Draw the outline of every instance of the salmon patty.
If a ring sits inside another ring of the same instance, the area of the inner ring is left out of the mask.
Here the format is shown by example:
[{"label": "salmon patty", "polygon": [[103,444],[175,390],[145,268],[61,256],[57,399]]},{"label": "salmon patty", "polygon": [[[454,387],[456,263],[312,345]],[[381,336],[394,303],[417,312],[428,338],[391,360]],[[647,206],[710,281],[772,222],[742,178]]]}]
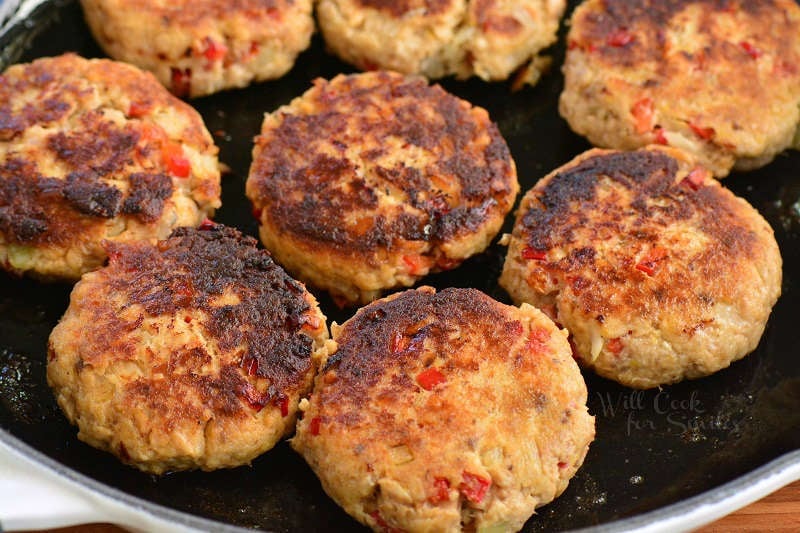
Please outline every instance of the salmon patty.
[{"label": "salmon patty", "polygon": [[580,5],[572,16],[564,67],[565,85],[560,102],[560,112],[574,130],[598,147],[630,150],[656,142],[689,151],[717,177],[725,177],[731,169],[748,170],[763,166],[792,144],[800,122],[800,7],[795,0],[740,1],[732,0],[589,0]]},{"label": "salmon patty", "polygon": [[182,0],[167,2],[152,0],[81,0],[86,20],[96,40],[110,57],[131,63],[151,72],[176,95],[183,97],[196,97],[227,89],[244,87],[252,83],[281,77],[291,69],[298,54],[308,48],[314,28],[311,0],[199,0],[192,1]]},{"label": "salmon patty", "polygon": [[412,284],[432,271],[451,269],[472,255],[483,251],[499,230],[518,193],[516,170],[506,144],[485,110],[473,106],[420,79],[382,71],[319,80],[305,94],[266,117],[256,142],[246,190],[259,220],[261,240],[283,266],[301,280],[328,291],[343,304],[366,303],[378,297],[383,290]]},{"label": "salmon patty", "polygon": [[320,0],[316,8],[321,31],[329,48],[344,60],[364,70],[384,69],[436,78],[454,75],[460,78],[475,76],[491,81],[507,79],[514,71],[523,66],[522,81],[534,84],[549,64],[549,60],[538,54],[556,41],[557,30],[566,5],[565,0],[407,0],[388,2],[384,0]]},{"label": "salmon patty", "polygon": [[0,267],[15,274],[28,274],[46,280],[76,280],[85,272],[101,266],[107,257],[101,241],[126,242],[164,239],[178,226],[196,226],[220,205],[220,174],[216,148],[198,113],[168,93],[151,75],[128,65],[107,60],[88,60],[69,54],[10,67],[0,77]]},{"label": "salmon patty", "polygon": [[708,169],[697,165],[683,152],[671,148],[652,147],[631,152],[591,150],[548,175],[526,194],[519,209],[500,282],[516,302],[527,302],[541,308],[571,332],[579,362],[601,375],[631,387],[648,388],[712,374],[755,350],[772,309],[781,291],[781,256],[771,228],[754,208],[715,181]]},{"label": "salmon patty", "polygon": [[109,244],[110,265],[85,275],[72,292],[69,308],[50,336],[47,378],[66,417],[79,428],[78,438],[93,446],[112,453],[125,462],[151,474],[190,469],[210,470],[247,464],[294,430],[299,399],[310,390],[316,369],[329,350],[326,322],[313,296],[275,264],[265,251],[256,249],[256,241],[233,229],[207,222],[200,229],[180,228],[159,244]]},{"label": "salmon patty", "polygon": [[587,389],[570,351],[566,331],[558,329],[542,312],[526,304],[520,308],[504,305],[473,289],[447,289],[437,293],[430,286],[393,295],[362,308],[342,326],[331,326],[337,346],[318,375],[310,401],[301,403],[304,414],[291,443],[320,478],[324,490],[355,519],[377,531],[511,531],[520,529],[536,508],[558,497],[581,465],[594,435],[594,419],[586,412]]}]

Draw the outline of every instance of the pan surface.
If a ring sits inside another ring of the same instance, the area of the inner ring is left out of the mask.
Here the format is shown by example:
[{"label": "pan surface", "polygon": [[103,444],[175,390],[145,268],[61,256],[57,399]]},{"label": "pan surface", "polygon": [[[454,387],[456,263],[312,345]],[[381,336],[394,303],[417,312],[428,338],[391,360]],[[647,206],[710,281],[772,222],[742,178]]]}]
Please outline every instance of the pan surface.
[{"label": "pan surface", "polygon": [[[800,266],[800,153],[792,152],[757,172],[731,175],[723,184],[750,201],[773,226],[784,260],[784,290],[756,352],[711,377],[646,392],[633,391],[586,372],[590,410],[597,418],[597,437],[582,468],[561,497],[538,512],[526,525],[526,531],[553,531],[592,526],[658,509],[707,491],[739,477],[800,446],[800,367],[795,340],[800,301],[797,297]],[[284,442],[247,467],[211,473],[191,472],[153,478],[121,464],[115,458],[81,443],[58,408],[45,380],[47,336],[68,305],[69,285],[45,285],[0,274],[0,431],[7,432],[60,464],[135,497],[188,513],[234,525],[281,531],[346,531],[358,526],[325,495],[310,469]],[[317,35],[311,49],[301,55],[293,71],[280,80],[193,101],[221,149],[220,157],[233,171],[223,177],[223,205],[215,219],[256,236],[256,225],[244,193],[253,136],[258,133],[263,115],[305,91],[316,76],[328,77],[353,70],[326,53]],[[536,86],[512,93],[508,84],[444,80],[444,88],[488,110],[506,138],[517,163],[523,192],[541,177],[589,147],[557,115],[557,99],[563,83],[558,67],[563,59],[563,38],[553,52],[555,69]],[[72,50],[86,57],[103,57],[84,24],[78,2],[46,2],[26,20],[0,35],[1,66]],[[471,259],[453,272],[434,275],[423,281],[436,287],[475,287],[506,303],[509,297],[497,286],[505,249],[495,244],[485,253]],[[328,317],[341,323],[353,313],[337,309],[325,294],[317,294]],[[510,215],[503,231],[510,231]]]}]

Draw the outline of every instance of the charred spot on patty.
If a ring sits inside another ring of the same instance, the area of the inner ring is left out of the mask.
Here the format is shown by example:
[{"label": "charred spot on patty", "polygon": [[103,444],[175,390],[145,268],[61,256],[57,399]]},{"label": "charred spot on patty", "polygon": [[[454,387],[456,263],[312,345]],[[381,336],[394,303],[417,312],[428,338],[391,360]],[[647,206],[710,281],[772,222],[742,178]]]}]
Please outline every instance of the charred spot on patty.
[{"label": "charred spot on patty", "polygon": [[[331,82],[317,81],[309,99],[317,111],[308,113],[280,113],[277,125],[262,133],[257,142],[261,149],[252,174],[257,183],[257,191],[267,202],[267,212],[273,212],[272,220],[282,231],[345,248],[369,250],[377,243],[391,243],[395,238],[445,241],[479,225],[487,219],[486,198],[499,198],[512,192],[510,153],[496,126],[484,118],[489,141],[479,152],[473,144],[480,134],[472,107],[419,78],[406,78],[379,71],[375,81],[365,85],[358,76],[342,77]],[[435,191],[441,187],[451,188],[452,194],[441,195],[446,212],[451,208],[459,223],[434,223],[432,214],[420,213],[421,221],[412,228],[398,214],[391,218],[378,217],[370,230],[355,233],[340,227],[342,213],[374,208],[379,194],[396,191],[400,198],[419,208],[419,191]],[[383,146],[390,140],[403,146],[414,146],[426,150],[430,161],[423,167],[401,162],[391,166],[383,166],[378,159],[386,152],[362,149],[360,155],[365,161],[319,153],[307,162],[307,154],[328,140],[343,142],[343,148],[364,141],[367,146]],[[389,121],[371,112],[374,106],[383,106],[392,117]],[[338,184],[343,181],[358,183],[358,187],[345,189]],[[423,234],[420,229],[430,222],[434,231]],[[363,173],[371,178],[366,182],[359,176]],[[351,137],[356,133],[363,135],[360,139]],[[460,201],[467,205],[449,205]]]},{"label": "charred spot on patty", "polygon": [[[109,282],[113,288],[124,293],[129,303],[141,305],[149,316],[173,315],[182,310],[200,310],[204,313],[203,328],[225,351],[245,345],[242,361],[255,361],[255,375],[268,379],[276,391],[295,386],[310,368],[312,339],[301,330],[302,321],[300,317],[311,308],[303,296],[303,288],[280,268],[267,253],[256,248],[256,241],[231,228],[218,225],[208,229],[179,228],[156,248],[150,246],[109,244],[109,253],[113,258],[110,264],[113,274]],[[238,304],[216,305],[214,301],[229,291],[237,296]]]},{"label": "charred spot on patty", "polygon": [[[597,198],[602,179],[609,179],[630,193],[624,213],[613,206],[607,206],[608,224],[619,225],[624,218],[635,217],[633,225],[645,227],[652,223],[658,225],[696,217],[700,219],[699,228],[714,238],[730,257],[748,252],[753,236],[741,229],[736,213],[732,212],[729,199],[718,187],[703,187],[696,191],[688,190],[677,182],[678,162],[666,153],[649,150],[640,150],[631,152],[617,152],[593,156],[556,174],[546,185],[537,191],[534,201],[521,219],[528,245],[537,250],[545,250],[569,241],[569,236],[589,223],[587,216],[580,214],[603,208]],[[652,235],[645,231],[629,233],[630,238],[648,242],[652,241]]]},{"label": "charred spot on patty", "polygon": [[[339,350],[327,361],[322,373],[335,372],[337,384],[334,390],[325,390],[326,400],[342,406],[356,404],[386,374],[392,374],[408,363],[417,360],[423,341],[431,346],[431,350],[448,361],[448,353],[457,353],[458,340],[450,338],[450,333],[457,331],[466,337],[470,331],[485,323],[503,323],[505,318],[488,297],[476,290],[446,289],[435,293],[430,287],[412,291],[407,291],[396,297],[375,302],[366,310],[361,310],[350,320],[337,341]],[[494,339],[498,342],[507,343],[506,351],[516,338],[512,332],[506,337],[501,333]],[[408,387],[416,386],[409,380]],[[458,365],[457,358],[452,363]]]}]

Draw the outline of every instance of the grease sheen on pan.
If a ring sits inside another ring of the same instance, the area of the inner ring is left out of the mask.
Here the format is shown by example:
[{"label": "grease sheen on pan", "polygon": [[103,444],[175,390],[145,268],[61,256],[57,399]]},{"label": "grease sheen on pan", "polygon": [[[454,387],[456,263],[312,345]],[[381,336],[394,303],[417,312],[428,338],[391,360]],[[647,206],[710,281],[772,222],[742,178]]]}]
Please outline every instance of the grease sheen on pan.
[{"label": "grease sheen on pan", "polygon": [[244,87],[253,82],[279,78],[291,69],[297,55],[308,47],[314,28],[311,0],[170,0],[81,0],[87,22],[97,42],[111,57],[131,63],[154,73],[161,82],[178,96],[202,96],[226,89]]},{"label": "grease sheen on pan", "polygon": [[206,224],[199,229],[181,228],[155,246],[144,243],[109,245],[110,265],[85,275],[71,293],[70,305],[49,339],[47,378],[66,417],[79,428],[79,439],[118,456],[123,461],[151,473],[198,468],[207,470],[244,465],[273,446],[282,437],[293,432],[299,398],[309,391],[316,368],[329,349],[326,322],[313,296],[275,264],[265,251],[256,249],[256,241],[231,228]]},{"label": "grease sheen on pan", "polygon": [[424,79],[381,71],[317,80],[312,89],[264,118],[261,134],[257,137],[246,191],[255,208],[262,241],[284,267],[300,279],[326,290],[343,303],[370,302],[386,289],[410,285],[431,271],[452,269],[467,257],[483,251],[499,230],[518,193],[516,170],[507,145],[485,111],[447,93],[440,86],[429,86]]},{"label": "grease sheen on pan", "polygon": [[556,33],[567,2],[560,0],[320,0],[317,5],[317,13],[321,30],[328,47],[343,59],[364,70],[380,68],[435,78],[453,75],[462,78],[477,76],[485,80],[504,80],[522,65],[527,68],[521,73],[525,81],[535,83],[549,62],[537,54],[556,41]]},{"label": "grease sheen on pan", "polygon": [[388,296],[363,308],[341,326],[331,326],[338,350],[331,354],[317,378],[310,401],[300,406],[305,412],[291,443],[318,475],[326,492],[356,519],[377,531],[511,531],[520,529],[535,509],[559,496],[582,463],[594,434],[594,420],[586,410],[587,389],[567,342],[566,331],[558,329],[542,312],[526,304],[519,308],[500,303],[473,289],[446,289],[437,293],[429,286]]},{"label": "grease sheen on pan", "polygon": [[564,68],[565,88],[560,101],[560,111],[574,131],[587,137],[595,146],[630,150],[655,142],[687,150],[718,177],[726,176],[732,168],[746,171],[766,164],[787,147],[800,145],[800,138],[794,139],[800,123],[800,8],[795,0],[738,1],[732,0],[590,0],[577,7],[572,17]]},{"label": "grease sheen on pan", "polygon": [[708,375],[755,350],[781,289],[781,256],[771,228],[753,207],[720,185],[704,167],[698,166],[682,152],[670,148],[652,147],[631,152],[590,150],[547,176],[525,195],[519,209],[500,282],[516,302],[528,302],[543,309],[571,332],[580,362],[603,376],[635,388],[647,388]]},{"label": "grease sheen on pan", "polygon": [[0,265],[14,274],[29,274],[46,279],[78,280],[82,273],[101,266],[107,257],[100,241],[125,242],[165,238],[177,226],[195,226],[220,206],[220,175],[215,146],[198,113],[168,93],[151,75],[129,65],[108,60],[86,60],[72,53],[9,67],[0,78]]}]

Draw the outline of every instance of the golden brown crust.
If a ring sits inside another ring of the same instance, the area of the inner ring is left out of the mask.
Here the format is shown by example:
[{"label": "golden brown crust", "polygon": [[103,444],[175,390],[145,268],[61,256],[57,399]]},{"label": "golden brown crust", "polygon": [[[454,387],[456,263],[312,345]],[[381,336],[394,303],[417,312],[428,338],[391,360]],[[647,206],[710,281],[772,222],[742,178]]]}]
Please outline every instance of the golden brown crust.
[{"label": "golden brown crust", "polygon": [[[721,36],[715,20],[722,14],[742,16],[748,20],[747,30],[770,50],[793,56],[796,27],[792,28],[791,19],[786,11],[794,2],[783,0],[770,0],[754,2],[735,0],[614,0],[593,2],[582,9],[574,21],[578,25],[569,37],[574,40],[573,46],[592,47],[597,59],[614,64],[641,65],[653,62],[659,66],[658,73],[667,74],[674,65],[669,64],[668,48],[663,36],[677,16],[685,12],[687,8],[698,8],[695,32],[711,36]],[[752,65],[752,58],[745,49],[736,50],[727,40],[710,38],[707,42],[694,44],[702,49],[705,59],[712,61],[718,57],[732,62],[741,69]],[[628,31],[630,35],[617,35],[620,30]]]},{"label": "golden brown crust", "polygon": [[[257,142],[257,154],[251,173],[252,189],[264,206],[266,214],[280,230],[352,254],[400,240],[444,241],[455,238],[484,223],[495,212],[506,210],[513,199],[515,173],[508,148],[499,131],[483,111],[418,78],[406,78],[386,72],[339,77],[328,82],[320,79],[303,97],[303,111],[285,108],[277,113],[277,125],[268,120]],[[386,188],[402,204],[392,213],[377,213],[366,225],[360,220],[351,227],[340,227],[342,213],[376,210]],[[424,152],[419,162],[403,157],[403,152],[410,155],[416,150]]]},{"label": "golden brown crust", "polygon": [[794,0],[773,0],[757,2],[730,0],[627,0],[611,2],[593,0],[584,3],[574,12],[568,37],[569,50],[564,69],[566,80],[560,110],[576,131],[587,136],[597,146],[621,149],[630,149],[657,142],[691,151],[718,176],[724,176],[735,166],[744,170],[768,163],[777,153],[790,146],[800,118],[800,8]]},{"label": "golden brown crust", "polygon": [[[780,289],[780,257],[770,228],[752,207],[713,180],[710,173],[674,149],[652,148],[632,152],[590,151],[541,180],[522,200],[500,283],[518,300],[541,306],[576,335],[579,356],[588,365],[609,363],[603,374],[633,386],[651,386],[710,373],[753,349]],[[625,343],[637,337],[645,345],[651,333],[664,343],[650,350],[655,354],[664,344],[683,358],[671,369],[647,368],[642,346],[620,353]],[[748,350],[719,342],[722,336],[742,334],[746,333]],[[747,325],[745,330],[735,331],[739,319]],[[717,360],[706,365],[691,358]]]},{"label": "golden brown crust", "polygon": [[[197,112],[168,93],[149,75],[129,66],[106,60],[87,60],[71,54],[10,67],[0,78],[0,244],[69,249],[91,243],[98,248],[101,238],[126,238],[122,230],[111,236],[109,226],[124,227],[130,221],[136,223],[133,239],[164,236],[162,224],[196,224],[219,205],[219,173],[216,160],[217,151]],[[96,266],[102,259],[102,251],[91,249],[83,265],[63,267],[61,277],[77,277],[86,269]],[[178,158],[178,167],[168,161],[167,150]]]},{"label": "golden brown crust", "polygon": [[[446,374],[475,371],[480,361],[505,361],[511,346],[519,340],[521,333],[521,322],[512,319],[490,298],[476,290],[449,289],[437,292],[427,287],[375,302],[359,311],[342,328],[336,338],[338,349],[327,361],[321,373],[323,383],[336,382],[335,386],[325,386],[318,392],[321,404],[327,404],[327,412],[331,413],[331,422],[350,428],[360,426],[365,420],[359,413],[364,400],[374,388],[386,389],[380,396],[385,399],[379,407],[388,415],[394,408],[392,402],[420,389],[413,376],[426,368],[434,367]],[[461,349],[474,337],[486,337],[486,351],[481,354]],[[381,440],[394,441],[398,436],[388,434],[401,428],[390,427],[374,429]],[[452,332],[459,332],[459,341],[451,339]],[[423,346],[426,357],[421,361]],[[387,376],[392,378],[390,384],[385,381]],[[495,325],[487,332],[488,325]]]},{"label": "golden brown crust", "polygon": [[381,0],[319,0],[316,8],[321,31],[329,48],[345,60],[364,70],[387,69],[409,74],[421,74],[429,78],[439,78],[452,75],[462,78],[477,76],[486,80],[504,80],[520,68],[520,78],[533,85],[549,63],[549,59],[537,55],[555,41],[560,18],[566,6],[565,0],[407,0],[396,2]]},{"label": "golden brown crust", "polygon": [[[407,268],[402,257],[410,257],[419,265],[410,275],[424,275],[430,268],[459,262],[474,252],[447,248],[455,243],[477,241],[475,248],[482,249],[511,207],[518,189],[515,167],[506,144],[484,110],[473,106],[418,78],[407,78],[386,71],[349,76],[339,76],[330,81],[318,80],[313,88],[289,105],[266,117],[254,150],[254,156],[246,191],[259,213],[262,229],[277,239],[294,242],[314,253],[330,254],[359,268],[376,269],[387,264]],[[293,267],[284,252],[264,240],[283,263]],[[336,290],[317,279],[310,280],[323,287]]]},{"label": "golden brown crust", "polygon": [[[687,169],[679,169],[679,162],[664,152],[643,150],[595,155],[559,172],[535,188],[524,209],[518,234],[526,247],[545,254],[553,248],[566,253],[559,259],[536,261],[537,277],[557,276],[569,282],[587,314],[615,313],[624,308],[636,308],[648,313],[660,307],[667,297],[673,305],[682,303],[694,307],[698,300],[698,286],[710,285],[707,299],[730,298],[730,282],[718,283],[722,280],[738,281],[742,258],[751,257],[760,251],[759,235],[743,220],[745,211],[730,191],[716,184],[703,172],[702,185],[698,190],[681,183]],[[669,261],[679,265],[692,265],[691,269],[676,268],[669,276],[652,277],[637,268],[637,257],[645,255],[660,244],[666,231],[676,224],[689,224],[705,237],[702,252],[670,246],[668,257],[659,259],[662,267]],[[610,236],[624,236],[625,245],[598,256],[598,248]],[[608,290],[617,296],[612,302],[605,299]],[[575,247],[576,241],[586,245]],[[603,287],[596,291],[591,287]]]},{"label": "golden brown crust", "polygon": [[292,443],[320,477],[326,491],[354,517],[379,531],[383,523],[398,529],[447,531],[503,525],[510,530],[519,529],[535,508],[557,496],[580,465],[593,434],[593,423],[585,409],[585,386],[562,333],[540,312],[528,306],[521,309],[505,306],[474,289],[448,289],[438,292],[425,287],[389,296],[361,309],[344,326],[332,328],[339,349],[330,357],[317,378],[314,392]]},{"label": "golden brown crust", "polygon": [[[254,238],[244,236],[236,230],[218,225],[202,231],[186,228],[177,228],[169,239],[159,242],[157,247],[137,245],[109,245],[110,264],[102,271],[111,292],[128,306],[140,306],[146,317],[177,315],[185,311],[206,317],[202,324],[207,339],[233,359],[220,362],[221,389],[243,393],[245,377],[236,375],[241,367],[250,375],[267,380],[269,386],[263,403],[282,397],[302,383],[312,366],[311,356],[312,338],[302,329],[311,308],[304,295],[306,289],[277,266],[266,252],[257,249]],[[98,342],[98,353],[84,355],[87,362],[94,364],[93,357],[107,358],[114,350]],[[105,327],[103,335],[117,336],[112,327]],[[223,298],[237,302],[219,306],[217,299]]]},{"label": "golden brown crust", "polygon": [[[51,336],[48,375],[60,403],[71,420],[79,425],[82,439],[109,450],[144,470],[156,472],[196,467],[208,469],[245,463],[274,444],[278,437],[290,431],[299,398],[308,391],[328,330],[312,296],[275,264],[265,251],[256,249],[256,241],[231,228],[209,224],[200,229],[180,228],[156,247],[145,244],[109,244],[110,265],[84,278],[76,287],[69,310]],[[228,428],[240,425],[242,435],[222,435],[222,442],[215,442],[203,428],[211,424]],[[157,444],[170,440],[193,443],[204,442],[199,455]],[[110,399],[100,383],[113,383],[114,393]],[[234,448],[217,455],[215,447],[225,448],[233,443]],[[133,424],[136,432],[125,432]]]},{"label": "golden brown crust", "polygon": [[95,38],[109,56],[153,72],[162,83],[178,96],[199,96],[234,87],[243,87],[252,82],[280,77],[291,68],[298,53],[308,47],[314,29],[311,0],[240,0],[232,1],[210,0],[196,1],[114,0],[81,0],[86,19]]}]

